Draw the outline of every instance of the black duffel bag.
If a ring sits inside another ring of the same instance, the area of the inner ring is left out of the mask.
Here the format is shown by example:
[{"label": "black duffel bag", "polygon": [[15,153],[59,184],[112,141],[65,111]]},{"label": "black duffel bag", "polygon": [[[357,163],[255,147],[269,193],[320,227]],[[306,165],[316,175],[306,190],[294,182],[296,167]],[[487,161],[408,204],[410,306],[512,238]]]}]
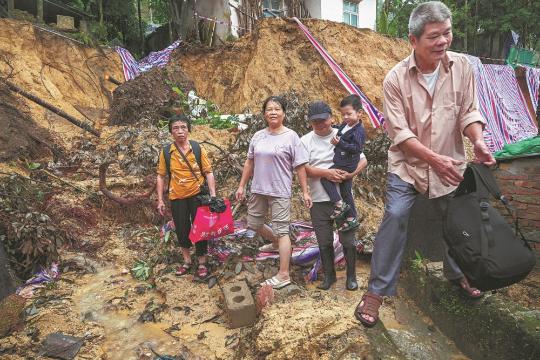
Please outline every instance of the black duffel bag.
[{"label": "black duffel bag", "polygon": [[492,207],[489,201],[490,194],[502,202],[513,218],[513,211],[508,201],[501,193],[490,169],[484,165],[470,163],[464,174],[464,179],[453,194],[449,196],[443,220],[443,232],[444,238],[449,248],[449,253],[459,266],[468,279],[471,285],[483,291],[496,289],[511,285],[525,278],[533,268],[536,260],[534,253],[520,231],[515,216],[515,232],[501,215],[498,210]]}]

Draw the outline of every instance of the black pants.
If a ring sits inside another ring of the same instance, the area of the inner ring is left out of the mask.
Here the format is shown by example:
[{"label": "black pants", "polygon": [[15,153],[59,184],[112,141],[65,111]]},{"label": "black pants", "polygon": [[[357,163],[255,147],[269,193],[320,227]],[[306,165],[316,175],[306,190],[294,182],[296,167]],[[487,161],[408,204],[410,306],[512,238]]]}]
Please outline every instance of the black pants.
[{"label": "black pants", "polygon": [[[331,202],[335,203],[342,199],[346,203],[350,206],[350,209],[346,212],[345,216],[357,218],[357,213],[354,201],[352,194],[352,179],[344,180],[340,183],[336,183],[329,180],[325,178],[321,178],[320,180],[323,187],[330,198]],[[329,169],[338,169],[346,171],[350,173],[354,172],[356,170],[356,166],[352,167],[343,167],[334,165]],[[339,186],[341,194],[337,192],[337,186]]]},{"label": "black pants", "polygon": [[[334,206],[332,202],[314,202],[310,210],[311,219],[319,247],[329,247],[333,246],[333,238],[334,240],[333,230],[334,220],[330,219],[330,215],[332,214]],[[355,231],[348,231],[346,232],[339,232],[339,240],[344,247],[355,247]]]},{"label": "black pants", "polygon": [[[191,226],[195,217],[197,208],[199,204],[195,196],[188,198],[171,200],[171,207],[173,219],[175,224],[177,237],[180,245],[183,248],[191,248],[193,245],[189,239],[189,233],[191,229]],[[208,241],[200,241],[195,244],[195,255],[198,257],[206,255],[208,251]]]}]

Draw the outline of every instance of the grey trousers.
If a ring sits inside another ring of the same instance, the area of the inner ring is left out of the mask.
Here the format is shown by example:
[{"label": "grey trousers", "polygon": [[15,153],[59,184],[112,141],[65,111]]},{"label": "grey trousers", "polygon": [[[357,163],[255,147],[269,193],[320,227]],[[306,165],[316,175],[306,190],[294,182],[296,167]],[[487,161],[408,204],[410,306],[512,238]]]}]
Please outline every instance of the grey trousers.
[{"label": "grey trousers", "polygon": [[[310,210],[311,219],[319,247],[324,247],[333,246],[333,226],[334,220],[330,219],[330,216],[334,209],[334,204],[329,201],[327,202],[314,202]],[[355,231],[348,231],[346,232],[339,232],[339,240],[344,247],[354,247]]]},{"label": "grey trousers", "polygon": [[[381,296],[391,296],[396,295],[397,282],[403,255],[407,240],[407,231],[410,212],[418,193],[414,186],[404,181],[397,174],[389,173],[387,181],[385,212],[374,242],[374,249],[371,261],[371,272],[368,287],[368,291]],[[451,280],[464,277],[456,262],[449,256],[447,247],[445,242],[444,247],[445,251],[443,259],[444,271],[445,276]],[[446,200],[446,196],[430,200],[435,202],[435,207],[440,210]]]}]

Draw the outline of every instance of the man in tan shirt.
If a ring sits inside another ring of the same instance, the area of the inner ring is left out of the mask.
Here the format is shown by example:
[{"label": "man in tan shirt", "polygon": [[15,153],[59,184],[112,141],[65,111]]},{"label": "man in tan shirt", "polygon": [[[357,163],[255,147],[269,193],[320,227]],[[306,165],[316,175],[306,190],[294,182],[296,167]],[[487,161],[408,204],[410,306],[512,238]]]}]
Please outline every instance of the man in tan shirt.
[{"label": "man in tan shirt", "polygon": [[[467,136],[474,146],[475,161],[491,165],[496,163],[484,142],[482,134],[485,122],[477,108],[476,90],[472,68],[464,56],[448,51],[452,41],[451,11],[442,3],[437,1],[422,3],[412,12],[409,22],[409,37],[413,50],[412,54],[395,66],[387,75],[383,83],[386,129],[393,142],[388,152],[388,172],[385,213],[375,240],[368,290],[354,312],[357,319],[367,326],[373,326],[378,320],[378,310],[382,302],[382,296],[392,296],[396,294],[396,287],[403,254],[407,239],[407,226],[411,208],[418,194],[426,194],[439,207],[449,193],[455,190],[461,180],[466,164],[463,135]],[[445,274],[449,280],[454,280],[470,298],[477,298],[482,295],[480,291],[471,287],[455,262],[451,259],[446,250],[444,260]]]}]

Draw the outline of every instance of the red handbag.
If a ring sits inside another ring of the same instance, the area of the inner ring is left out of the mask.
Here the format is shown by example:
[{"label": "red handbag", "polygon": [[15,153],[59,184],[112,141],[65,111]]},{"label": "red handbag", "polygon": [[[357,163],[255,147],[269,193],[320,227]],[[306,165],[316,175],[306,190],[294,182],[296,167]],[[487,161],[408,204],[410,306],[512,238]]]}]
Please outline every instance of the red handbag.
[{"label": "red handbag", "polygon": [[232,213],[229,200],[225,199],[226,210],[224,212],[220,213],[211,212],[208,205],[198,207],[195,218],[191,227],[189,238],[193,244],[194,243],[205,240],[210,240],[234,233],[234,225]]}]

